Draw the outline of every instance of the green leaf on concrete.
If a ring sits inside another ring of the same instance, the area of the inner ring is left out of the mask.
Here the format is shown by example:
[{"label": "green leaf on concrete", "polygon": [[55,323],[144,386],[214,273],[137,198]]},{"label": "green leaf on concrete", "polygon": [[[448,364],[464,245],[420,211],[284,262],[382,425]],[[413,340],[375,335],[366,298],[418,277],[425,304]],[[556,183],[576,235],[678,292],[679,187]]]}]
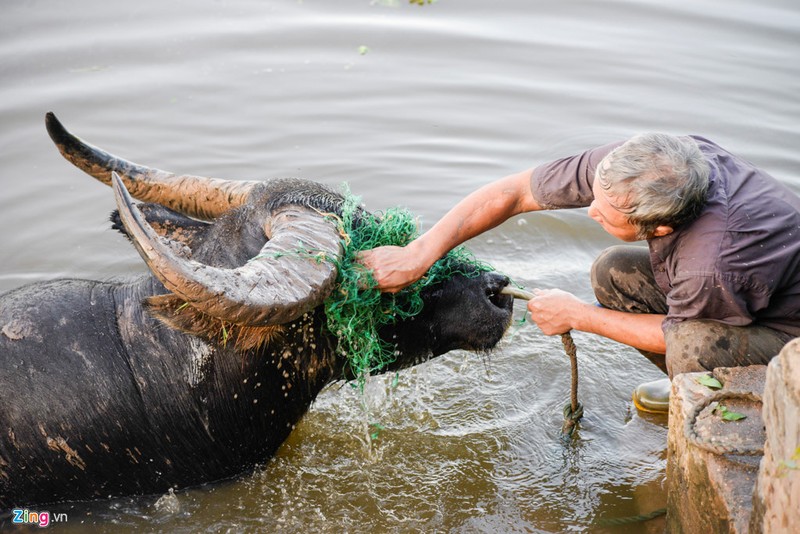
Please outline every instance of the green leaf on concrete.
[{"label": "green leaf on concrete", "polygon": [[715,410],[719,413],[722,419],[726,421],[736,421],[744,419],[747,417],[746,415],[736,412],[728,410],[723,404],[719,404]]},{"label": "green leaf on concrete", "polygon": [[778,462],[778,468],[777,475],[780,477],[784,477],[788,475],[788,470],[796,470],[800,469],[800,447],[796,447],[794,454],[790,457],[792,458],[786,460],[782,460]]},{"label": "green leaf on concrete", "polygon": [[790,460],[783,462],[789,469],[797,470],[800,466],[800,446],[795,451]]},{"label": "green leaf on concrete", "polygon": [[741,420],[746,418],[746,415],[737,412],[727,411],[722,415],[723,420],[730,421],[736,421]]},{"label": "green leaf on concrete", "polygon": [[707,387],[711,389],[720,389],[724,386],[715,378],[709,375],[703,375],[695,379],[698,383]]}]

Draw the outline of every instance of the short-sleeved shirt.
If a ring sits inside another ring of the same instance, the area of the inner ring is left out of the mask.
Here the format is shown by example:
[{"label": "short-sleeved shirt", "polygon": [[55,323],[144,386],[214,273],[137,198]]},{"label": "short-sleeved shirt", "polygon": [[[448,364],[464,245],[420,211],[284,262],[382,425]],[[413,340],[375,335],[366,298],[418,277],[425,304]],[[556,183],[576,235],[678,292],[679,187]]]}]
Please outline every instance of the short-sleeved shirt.
[{"label": "short-sleeved shirt", "polygon": [[[768,174],[710,141],[698,136],[690,136],[697,144],[709,163],[711,168],[706,205],[696,220],[674,229],[671,234],[647,240],[656,281],[666,296],[668,311],[663,327],[689,319],[708,319],[739,326],[758,324],[798,337],[800,333],[800,197]],[[596,167],[605,156],[623,143],[617,142],[539,166],[532,172],[531,185],[534,198],[545,209],[587,207],[593,200],[592,186]]]}]

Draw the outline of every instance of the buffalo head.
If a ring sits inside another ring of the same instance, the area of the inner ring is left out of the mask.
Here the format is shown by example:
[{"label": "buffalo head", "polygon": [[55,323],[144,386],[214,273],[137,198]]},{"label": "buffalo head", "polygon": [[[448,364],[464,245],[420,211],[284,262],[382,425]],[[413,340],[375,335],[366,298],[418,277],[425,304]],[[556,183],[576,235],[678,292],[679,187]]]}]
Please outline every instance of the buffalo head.
[{"label": "buffalo head", "polygon": [[[318,183],[295,179],[244,182],[175,174],[131,163],[84,142],[68,132],[51,112],[46,121],[49,134],[65,158],[95,178],[113,187],[118,206],[117,227],[128,235],[155,277],[165,286],[167,293],[148,298],[149,311],[176,329],[210,338],[223,330],[235,333],[242,349],[252,348],[273,337],[276,327],[287,324],[320,307],[333,289],[336,281],[336,260],[342,255],[342,237],[334,219],[342,214],[343,197]],[[500,339],[511,320],[512,298],[499,292],[509,281],[497,273],[476,272],[474,266],[462,265],[459,274],[423,291],[424,308],[418,316],[383,328],[380,336],[396,345],[397,360],[390,368],[404,367],[455,349],[484,351],[492,348]],[[343,376],[341,362],[333,365],[334,376]],[[145,204],[133,204],[132,195]],[[298,248],[309,253],[298,254]]]}]

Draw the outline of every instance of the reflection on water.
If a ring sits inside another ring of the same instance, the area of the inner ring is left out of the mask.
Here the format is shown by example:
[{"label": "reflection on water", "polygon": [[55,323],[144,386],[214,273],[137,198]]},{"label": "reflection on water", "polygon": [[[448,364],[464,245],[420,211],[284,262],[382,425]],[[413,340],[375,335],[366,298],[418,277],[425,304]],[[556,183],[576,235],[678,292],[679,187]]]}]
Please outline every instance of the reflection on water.
[{"label": "reflection on water", "polygon": [[[682,1],[571,2],[440,0],[420,8],[412,2],[299,0],[111,3],[92,0],[81,2],[17,2],[4,7],[0,97],[0,223],[0,291],[56,276],[103,278],[145,270],[137,254],[105,221],[114,204],[110,191],[74,170],[58,156],[44,133],[43,113],[53,109],[77,135],[135,161],[175,171],[245,179],[300,175],[336,186],[345,180],[372,210],[402,204],[418,214],[425,229],[467,192],[510,172],[644,130],[703,134],[768,169],[800,192],[800,109],[797,105],[800,8],[790,0]],[[575,441],[565,447],[558,438],[569,387],[569,364],[558,342],[526,324],[512,329],[503,345],[487,357],[457,352],[401,374],[396,388],[391,377],[374,379],[365,402],[346,384],[328,388],[274,459],[240,479],[167,495],[65,505],[70,521],[62,531],[334,531],[577,532],[596,529],[602,519],[645,513],[664,506],[666,420],[637,415],[628,398],[637,383],[660,376],[637,352],[589,335],[575,334],[581,369],[580,397],[587,408]],[[591,300],[587,270],[598,252],[613,242],[582,211],[524,215],[471,242],[471,249],[525,286],[560,287]],[[364,449],[369,422],[383,426],[370,451]],[[626,527],[626,531],[657,532],[663,521]]]}]

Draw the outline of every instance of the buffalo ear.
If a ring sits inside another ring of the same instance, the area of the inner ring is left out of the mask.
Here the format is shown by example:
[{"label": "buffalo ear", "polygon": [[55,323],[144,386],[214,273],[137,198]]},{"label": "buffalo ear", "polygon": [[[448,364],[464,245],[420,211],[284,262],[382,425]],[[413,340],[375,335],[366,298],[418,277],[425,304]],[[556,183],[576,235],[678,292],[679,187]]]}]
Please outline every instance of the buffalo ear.
[{"label": "buffalo ear", "polygon": [[[156,203],[146,203],[138,205],[147,221],[157,234],[170,240],[180,242],[193,250],[201,242],[206,231],[210,228],[210,224],[193,219]],[[112,223],[112,228],[120,232],[130,240],[131,238],[124,226],[119,215],[119,210],[114,210],[111,214],[110,219]]]},{"label": "buffalo ear", "polygon": [[176,295],[170,293],[148,297],[145,301],[145,307],[151,315],[171,328],[196,336],[213,343],[225,346],[231,345],[237,351],[242,352],[267,346],[274,340],[280,337],[284,331],[284,327],[280,325],[258,326],[246,326],[226,322],[204,313],[192,306]]}]

